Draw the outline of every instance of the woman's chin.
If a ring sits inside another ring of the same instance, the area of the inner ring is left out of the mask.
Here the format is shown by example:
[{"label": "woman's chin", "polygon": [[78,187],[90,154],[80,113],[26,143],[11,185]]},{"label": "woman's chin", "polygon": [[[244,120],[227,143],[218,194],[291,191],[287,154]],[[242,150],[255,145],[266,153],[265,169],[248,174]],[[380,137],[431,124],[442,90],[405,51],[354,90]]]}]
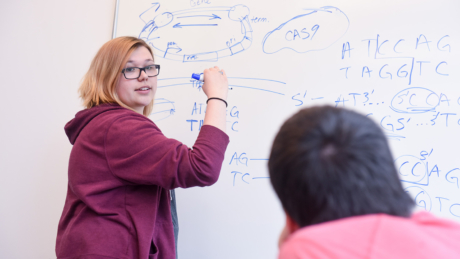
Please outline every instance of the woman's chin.
[{"label": "woman's chin", "polygon": [[142,98],[138,102],[137,101],[138,105],[142,106],[146,106],[150,104],[152,102],[153,98],[153,95],[152,97],[148,96],[150,97]]}]

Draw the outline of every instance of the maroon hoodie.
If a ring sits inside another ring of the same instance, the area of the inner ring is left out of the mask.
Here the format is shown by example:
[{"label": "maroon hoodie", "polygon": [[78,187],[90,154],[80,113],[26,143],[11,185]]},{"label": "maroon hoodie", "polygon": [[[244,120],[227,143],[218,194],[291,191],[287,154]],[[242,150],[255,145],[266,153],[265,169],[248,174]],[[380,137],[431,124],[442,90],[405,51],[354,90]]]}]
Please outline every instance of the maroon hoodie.
[{"label": "maroon hoodie", "polygon": [[150,119],[135,112],[117,105],[105,104],[79,112],[64,128],[73,147],[70,156],[68,176],[68,190],[64,208],[58,227],[56,250],[57,257],[64,259],[111,259],[115,258],[130,259],[175,258],[174,236],[170,210],[170,195],[168,190],[179,187],[208,186],[214,184],[218,179],[226,148],[229,142],[228,135],[213,126],[203,126],[192,149],[173,139],[167,139]]}]

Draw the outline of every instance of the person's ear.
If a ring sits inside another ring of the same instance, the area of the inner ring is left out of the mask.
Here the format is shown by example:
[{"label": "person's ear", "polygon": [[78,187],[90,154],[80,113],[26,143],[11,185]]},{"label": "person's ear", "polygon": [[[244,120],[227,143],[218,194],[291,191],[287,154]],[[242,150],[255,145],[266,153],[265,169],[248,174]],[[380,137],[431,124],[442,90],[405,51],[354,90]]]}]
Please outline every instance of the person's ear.
[{"label": "person's ear", "polygon": [[291,234],[300,228],[298,224],[286,213],[286,226],[289,233],[290,234]]},{"label": "person's ear", "polygon": [[299,229],[299,227],[291,218],[287,213],[285,213],[286,217],[286,222],[284,227],[279,237],[278,244],[279,249],[282,245],[290,235],[298,229]]}]

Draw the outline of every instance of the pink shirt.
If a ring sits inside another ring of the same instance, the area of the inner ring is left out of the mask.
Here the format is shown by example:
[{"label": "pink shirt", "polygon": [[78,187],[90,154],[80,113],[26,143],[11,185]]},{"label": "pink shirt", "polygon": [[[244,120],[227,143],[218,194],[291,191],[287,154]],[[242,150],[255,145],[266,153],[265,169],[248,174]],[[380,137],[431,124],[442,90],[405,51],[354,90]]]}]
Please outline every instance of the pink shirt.
[{"label": "pink shirt", "polygon": [[337,220],[303,228],[293,233],[282,246],[280,250],[279,259],[342,258],[370,258],[375,259],[420,258],[460,258],[460,224],[450,221],[438,218],[427,212],[420,212],[415,214],[410,218],[395,217],[383,214],[378,214],[359,216]]}]

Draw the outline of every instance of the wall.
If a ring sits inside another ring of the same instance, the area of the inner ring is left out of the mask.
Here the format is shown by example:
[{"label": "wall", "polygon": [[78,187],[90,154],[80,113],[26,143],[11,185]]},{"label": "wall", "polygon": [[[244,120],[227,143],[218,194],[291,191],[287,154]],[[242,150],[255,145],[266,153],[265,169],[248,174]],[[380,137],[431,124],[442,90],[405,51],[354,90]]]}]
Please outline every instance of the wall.
[{"label": "wall", "polygon": [[80,80],[88,68],[91,60],[101,45],[111,39],[115,7],[115,0],[90,0],[68,1],[55,0],[33,1],[0,1],[0,56],[1,85],[0,164],[0,258],[14,259],[19,258],[55,258],[54,248],[58,222],[63,207],[67,189],[67,167],[71,146],[66,137],[63,128],[66,122],[70,120],[81,107],[77,92]]}]

